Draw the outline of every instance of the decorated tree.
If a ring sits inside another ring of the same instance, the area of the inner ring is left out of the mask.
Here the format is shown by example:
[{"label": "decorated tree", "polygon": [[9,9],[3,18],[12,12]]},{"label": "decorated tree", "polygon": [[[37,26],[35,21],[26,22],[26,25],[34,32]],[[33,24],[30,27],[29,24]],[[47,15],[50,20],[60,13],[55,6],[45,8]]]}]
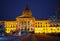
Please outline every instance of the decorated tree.
[{"label": "decorated tree", "polygon": [[0,22],[0,36],[5,36],[5,30],[4,23],[2,22]]}]

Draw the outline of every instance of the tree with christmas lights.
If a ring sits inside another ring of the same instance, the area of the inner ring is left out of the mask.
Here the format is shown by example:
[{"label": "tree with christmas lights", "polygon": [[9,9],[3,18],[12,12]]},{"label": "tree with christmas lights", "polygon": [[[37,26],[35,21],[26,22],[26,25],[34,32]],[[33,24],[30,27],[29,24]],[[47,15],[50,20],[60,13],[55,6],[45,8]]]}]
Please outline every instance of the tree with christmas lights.
[{"label": "tree with christmas lights", "polygon": [[5,30],[4,23],[2,22],[0,22],[0,36],[5,36]]}]

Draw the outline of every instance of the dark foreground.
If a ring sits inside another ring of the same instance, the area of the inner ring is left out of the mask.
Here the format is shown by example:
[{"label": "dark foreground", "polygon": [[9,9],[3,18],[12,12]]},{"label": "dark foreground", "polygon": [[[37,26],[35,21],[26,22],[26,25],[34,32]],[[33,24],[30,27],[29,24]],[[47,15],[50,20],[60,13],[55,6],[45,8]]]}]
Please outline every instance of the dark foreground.
[{"label": "dark foreground", "polygon": [[16,36],[12,36],[1,38],[0,37],[0,41],[60,41],[60,37],[55,36],[51,36],[43,34],[26,34],[28,35]]},{"label": "dark foreground", "polygon": [[51,36],[43,34],[31,34],[31,35],[22,39],[21,41],[60,41],[60,37],[55,36]]}]

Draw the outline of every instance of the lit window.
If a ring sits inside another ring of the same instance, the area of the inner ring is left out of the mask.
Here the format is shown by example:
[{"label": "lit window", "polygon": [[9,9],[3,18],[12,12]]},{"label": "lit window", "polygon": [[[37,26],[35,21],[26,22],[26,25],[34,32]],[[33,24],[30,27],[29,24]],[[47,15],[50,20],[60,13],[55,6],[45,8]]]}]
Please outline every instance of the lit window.
[{"label": "lit window", "polygon": [[36,26],[37,28],[37,25]]},{"label": "lit window", "polygon": [[43,27],[45,27],[44,25]]},{"label": "lit window", "polygon": [[42,25],[41,26],[42,28]]},{"label": "lit window", "polygon": [[46,22],[46,24],[47,24],[47,23]]},{"label": "lit window", "polygon": [[40,27],[39,24],[38,27]]},{"label": "lit window", "polygon": [[53,30],[52,27],[51,30]]},{"label": "lit window", "polygon": [[56,29],[59,30],[59,28]]},{"label": "lit window", "polygon": [[39,22],[38,23],[39,25]]},{"label": "lit window", "polygon": [[42,24],[42,23],[41,22],[41,24]]},{"label": "lit window", "polygon": [[36,22],[35,24],[37,24]]},{"label": "lit window", "polygon": [[47,28],[47,25],[46,26]]},{"label": "lit window", "polygon": [[45,30],[44,28],[43,30]]},{"label": "lit window", "polygon": [[52,25],[49,26],[52,27]]},{"label": "lit window", "polygon": [[14,24],[13,27],[15,27]]},{"label": "lit window", "polygon": [[12,24],[11,27],[12,29]]}]

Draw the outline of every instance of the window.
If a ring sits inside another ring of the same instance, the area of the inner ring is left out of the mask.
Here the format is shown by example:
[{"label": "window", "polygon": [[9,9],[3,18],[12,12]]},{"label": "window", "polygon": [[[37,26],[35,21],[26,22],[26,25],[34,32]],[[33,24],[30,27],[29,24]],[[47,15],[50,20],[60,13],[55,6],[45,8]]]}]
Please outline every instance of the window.
[{"label": "window", "polygon": [[43,30],[45,30],[44,28]]},{"label": "window", "polygon": [[52,27],[52,25],[49,26]]},{"label": "window", "polygon": [[39,24],[38,27],[40,27]]},{"label": "window", "polygon": [[36,22],[35,24],[37,24]]},{"label": "window", "polygon": [[23,25],[23,21],[21,21],[22,26]]},{"label": "window", "polygon": [[11,27],[12,29],[12,24]]},{"label": "window", "polygon": [[47,23],[46,22],[46,24],[47,24]]},{"label": "window", "polygon": [[42,24],[41,22],[40,24]]},{"label": "window", "polygon": [[42,25],[41,26],[42,28]]},{"label": "window", "polygon": [[52,27],[51,30],[53,30]]},{"label": "window", "polygon": [[13,29],[15,27],[13,24]]},{"label": "window", "polygon": [[24,26],[26,26],[26,22],[24,22]]},{"label": "window", "polygon": [[39,22],[38,23],[39,25]]},{"label": "window", "polygon": [[56,29],[59,30],[59,28]]},{"label": "window", "polygon": [[37,25],[36,26],[37,28]]},{"label": "window", "polygon": [[43,27],[45,27],[44,25]]},{"label": "window", "polygon": [[46,26],[47,28],[47,25]]}]

